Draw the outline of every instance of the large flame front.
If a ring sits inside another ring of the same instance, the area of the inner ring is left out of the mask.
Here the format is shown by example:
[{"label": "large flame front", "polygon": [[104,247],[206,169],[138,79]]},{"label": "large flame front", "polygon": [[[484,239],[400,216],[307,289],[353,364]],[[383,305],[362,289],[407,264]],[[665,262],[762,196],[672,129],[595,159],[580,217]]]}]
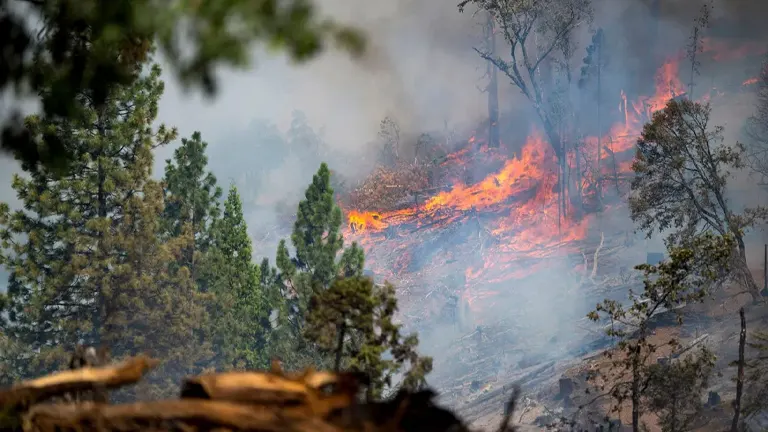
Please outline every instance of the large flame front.
[{"label": "large flame front", "polygon": [[[348,229],[345,237],[358,242],[366,249],[368,264],[376,273],[392,279],[411,271],[413,259],[436,261],[437,257],[411,256],[425,238],[424,232],[474,223],[481,237],[475,250],[476,261],[460,263],[465,267],[465,285],[461,294],[471,304],[494,293],[483,290],[497,282],[525,277],[547,264],[544,258],[565,252],[579,252],[576,241],[586,237],[592,217],[563,218],[560,213],[573,214],[569,199],[566,209],[561,208],[557,162],[542,134],[538,130],[527,138],[518,157],[507,160],[500,170],[471,185],[456,181],[450,189],[436,194],[417,206],[390,212],[364,212],[347,209]],[[643,125],[655,110],[662,109],[668,100],[684,93],[684,87],[678,76],[679,58],[671,58],[658,70],[655,95],[628,102],[623,92],[619,106],[624,121],[613,125],[601,140],[600,171],[584,179],[584,187],[629,171],[636,141]],[[598,157],[598,137],[589,137],[580,151],[594,162]],[[448,156],[445,163],[464,163],[469,155],[469,147]],[[458,260],[452,246],[437,253],[445,263]],[[570,153],[566,162],[575,170],[576,154]],[[463,255],[461,259],[472,260]]]}]

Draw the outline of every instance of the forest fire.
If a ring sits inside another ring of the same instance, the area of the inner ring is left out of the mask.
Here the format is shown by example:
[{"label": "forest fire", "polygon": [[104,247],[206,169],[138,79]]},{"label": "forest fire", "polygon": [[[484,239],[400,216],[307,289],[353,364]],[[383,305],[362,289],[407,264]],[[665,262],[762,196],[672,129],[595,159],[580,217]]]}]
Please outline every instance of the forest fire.
[{"label": "forest fire", "polygon": [[[456,181],[449,190],[436,193],[418,205],[399,210],[376,212],[347,210],[348,228],[345,238],[360,243],[366,250],[369,267],[377,274],[392,279],[418,270],[415,260],[427,261],[432,265],[457,261],[459,245],[435,247],[439,252],[424,254],[416,252],[428,236],[451,227],[456,231],[471,225],[472,229],[463,234],[467,243],[473,235],[483,237],[469,256],[462,255],[464,270],[464,286],[461,295],[474,309],[478,300],[492,298],[496,293],[490,287],[501,282],[526,278],[547,267],[547,258],[581,253],[580,246],[587,237],[596,215],[576,212],[574,197],[560,197],[557,161],[544,135],[537,131],[528,137],[517,156],[506,161],[501,169],[472,184]],[[615,188],[615,196],[620,197],[630,175],[635,145],[643,126],[650,118],[652,113],[663,108],[668,100],[684,95],[686,89],[679,77],[679,65],[683,55],[667,60],[657,71],[654,94],[629,101],[622,91],[619,107],[622,120],[612,125],[603,137],[585,137],[580,148],[569,151],[567,162],[569,171],[576,172],[581,162],[583,173],[580,198],[596,194],[597,185],[604,189]],[[466,164],[476,144],[473,136],[464,148],[449,155],[443,164]],[[573,263],[577,273],[588,271],[581,263]],[[564,194],[576,194],[568,188]],[[585,163],[594,169],[584,170]]]}]

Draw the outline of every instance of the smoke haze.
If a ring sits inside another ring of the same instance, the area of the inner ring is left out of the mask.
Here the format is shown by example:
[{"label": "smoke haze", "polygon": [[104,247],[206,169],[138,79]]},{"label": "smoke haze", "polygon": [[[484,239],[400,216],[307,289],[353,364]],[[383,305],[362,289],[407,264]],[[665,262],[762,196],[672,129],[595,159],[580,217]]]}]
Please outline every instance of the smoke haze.
[{"label": "smoke haze", "polygon": [[[246,196],[270,196],[247,216],[254,238],[267,240],[257,254],[274,258],[274,246],[283,234],[272,230],[282,220],[277,204],[294,209],[312,175],[292,156],[273,164],[275,147],[255,145],[264,141],[262,119],[274,123],[283,131],[288,128],[293,110],[302,110],[316,129],[323,130],[324,139],[335,152],[329,161],[331,168],[356,180],[371,170],[374,151],[370,144],[379,130],[379,123],[387,114],[396,118],[406,136],[453,126],[465,135],[487,116],[486,95],[478,91],[486,67],[471,47],[480,45],[480,17],[472,17],[472,10],[459,14],[454,0],[320,0],[321,12],[362,28],[370,39],[369,55],[361,62],[353,62],[347,55],[330,50],[308,64],[296,66],[283,57],[256,50],[254,68],[246,72],[223,72],[219,95],[209,101],[194,93],[186,94],[171,76],[166,81],[166,91],[160,106],[160,121],[179,128],[182,137],[198,130],[209,144],[209,159],[222,185],[242,180],[243,170],[264,174],[257,191],[240,191]],[[663,58],[684,49],[693,22],[702,3],[695,0],[663,0],[658,17],[654,16],[650,0],[597,0],[595,26],[602,26],[609,38],[610,62],[606,69],[604,100],[607,106],[618,106],[621,89],[632,95],[652,93],[654,75]],[[566,268],[571,265],[563,258],[542,274],[525,282],[526,286],[509,286],[524,296],[505,295],[487,318],[499,318],[513,306],[525,308],[530,327],[522,335],[532,339],[567,334],[575,316],[583,316],[593,299],[585,299],[577,289],[577,281],[567,280]],[[723,0],[716,2],[711,33],[723,37],[765,41],[768,29],[763,23],[768,3],[759,1]],[[529,104],[500,72],[500,105],[506,120],[520,126],[518,136],[501,138],[505,141],[524,141],[532,124],[539,125]],[[748,95],[740,95],[730,106],[716,110],[714,124],[726,125],[727,139],[735,139],[753,103]],[[734,74],[736,82],[757,73],[741,63],[737,66],[720,65],[703,67],[701,92]],[[426,343],[434,355],[442,350],[452,334],[449,328],[434,328]],[[646,250],[661,250],[662,242],[655,240],[631,250],[623,258],[630,267],[645,259]],[[14,203],[9,186],[12,163],[0,159],[0,199]],[[585,25],[578,34],[581,42],[571,63],[576,74],[591,35]],[[625,211],[607,215],[602,223],[633,229]],[[744,191],[753,192],[754,185],[740,176],[735,197],[745,202]],[[156,176],[161,176],[165,159],[171,156],[173,148],[164,148],[157,153]],[[582,128],[594,131],[596,120],[589,112],[582,114]],[[508,48],[502,40],[496,41],[502,53]],[[688,80],[684,70],[680,79]]]}]

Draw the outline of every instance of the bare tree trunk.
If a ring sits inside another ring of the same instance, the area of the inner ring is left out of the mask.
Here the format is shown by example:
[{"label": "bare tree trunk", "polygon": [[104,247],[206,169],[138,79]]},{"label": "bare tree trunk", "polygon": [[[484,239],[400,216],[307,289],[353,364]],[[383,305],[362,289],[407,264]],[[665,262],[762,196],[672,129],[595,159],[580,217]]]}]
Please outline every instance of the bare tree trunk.
[{"label": "bare tree trunk", "polygon": [[632,353],[633,357],[632,362],[632,380],[631,387],[632,417],[632,428],[633,432],[640,432],[640,420],[639,422],[640,414],[640,347],[639,345],[635,348],[637,352]]},{"label": "bare tree trunk", "polygon": [[[489,82],[487,90],[488,94],[489,130],[488,144],[489,148],[500,148],[499,117],[498,85],[497,74],[497,68],[492,62],[487,61],[487,71],[489,78]],[[494,21],[490,13],[488,15],[486,29],[486,42],[488,47],[488,51],[492,56],[496,57],[496,41]]]},{"label": "bare tree trunk", "polygon": [[581,163],[580,161],[582,156],[580,147],[583,142],[583,138],[580,142],[580,144],[574,147],[574,156],[576,160],[576,168],[577,172],[576,181],[578,182],[577,187],[578,199],[583,208],[583,179]]},{"label": "bare tree trunk", "polygon": [[338,331],[338,335],[336,351],[335,355],[334,370],[337,372],[339,372],[341,368],[341,364],[343,351],[343,347],[344,341],[346,334],[346,325],[342,324]]},{"label": "bare tree trunk", "polygon": [[755,280],[749,268],[746,257],[746,247],[742,234],[738,232],[734,234],[738,248],[737,267],[737,271],[745,286],[751,294],[755,302],[761,299],[760,289]]},{"label": "bare tree trunk", "polygon": [[734,414],[730,431],[733,432],[738,432],[739,419],[741,410],[741,402],[744,380],[744,372],[745,358],[744,354],[746,339],[746,325],[744,308],[742,307],[739,311],[741,327],[739,342],[739,352],[737,376],[737,383],[736,398],[733,403]]},{"label": "bare tree trunk", "polygon": [[597,167],[597,187],[598,203],[602,208],[602,177],[601,172],[602,146],[601,135],[602,137],[601,116],[601,61],[602,41],[597,47],[597,161],[596,165]]},{"label": "bare tree trunk", "polygon": [[562,226],[561,224],[563,220],[563,207],[562,203],[563,195],[563,173],[562,164],[558,163],[557,166],[557,192],[558,190],[557,199],[557,233],[558,235],[562,233]]}]

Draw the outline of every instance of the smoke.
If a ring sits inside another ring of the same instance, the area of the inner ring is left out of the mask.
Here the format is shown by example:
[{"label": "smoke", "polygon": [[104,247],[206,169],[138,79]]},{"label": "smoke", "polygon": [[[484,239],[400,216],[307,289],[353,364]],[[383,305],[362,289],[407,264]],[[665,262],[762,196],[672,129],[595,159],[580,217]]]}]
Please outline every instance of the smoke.
[{"label": "smoke", "polygon": [[[338,154],[323,158],[338,173],[356,180],[369,172],[376,152],[371,145],[385,116],[395,117],[406,136],[443,128],[446,123],[464,133],[487,117],[486,95],[479,91],[485,66],[471,47],[480,45],[480,18],[458,13],[455,2],[432,0],[358,1],[320,0],[321,12],[364,29],[370,40],[368,56],[361,62],[352,61],[347,55],[330,50],[307,65],[295,66],[284,58],[257,51],[255,68],[246,73],[225,72],[222,90],[214,101],[185,97],[170,79],[159,115],[168,123],[179,126],[184,136],[199,129],[210,143],[210,160],[223,183],[243,173],[233,168],[244,164],[262,174],[257,191],[241,191],[264,199],[247,215],[259,255],[272,257],[277,240],[288,236],[290,214],[313,175],[295,157],[277,158],[278,148],[253,145],[262,139],[253,119],[267,119],[283,130],[289,126],[292,110],[303,110],[316,130],[323,129],[325,142]],[[602,27],[606,34],[608,63],[602,75],[603,131],[622,117],[618,109],[621,90],[631,99],[654,93],[654,76],[664,59],[683,50],[702,3],[697,0],[661,0],[657,11],[650,0],[621,1],[595,0],[595,27]],[[516,322],[516,338],[535,355],[567,355],[563,351],[573,327],[600,298],[585,297],[577,275],[573,275],[574,257],[564,254],[547,262],[547,270],[522,280],[492,287],[504,293],[483,311],[476,324],[507,320]],[[720,0],[715,3],[710,36],[757,40],[763,32],[755,2]],[[502,122],[510,125],[502,141],[513,146],[523,141],[533,127],[541,128],[529,103],[501,72],[499,81]],[[442,324],[414,324],[412,315],[405,320],[408,327],[419,330],[426,354],[444,354],[460,333],[454,326]],[[701,93],[725,83],[731,75],[743,79],[749,66],[705,63],[698,79]],[[663,251],[661,238],[645,240],[640,236],[626,235],[635,245],[606,265],[631,267],[644,261],[646,252]],[[596,97],[594,89],[580,93],[579,127],[585,134],[597,134]],[[610,235],[634,230],[626,212],[607,213],[591,235],[599,237],[599,229]],[[737,130],[748,108],[742,97],[740,110],[725,109],[715,112],[714,124],[727,123],[727,131]],[[577,33],[578,46],[570,65],[577,75],[593,30],[584,25]],[[434,287],[439,281],[415,277],[420,284]],[[507,45],[499,38],[499,55],[506,55]],[[447,267],[444,271],[463,274],[464,268]],[[449,239],[434,249],[451,247]],[[682,81],[689,82],[685,70],[680,71]],[[584,250],[592,266],[592,250]],[[441,294],[431,294],[430,303]]]},{"label": "smoke", "polygon": [[[281,144],[260,120],[272,122],[283,132],[289,127],[293,110],[302,110],[333,152],[314,161],[315,170],[322,158],[330,163],[331,169],[354,180],[369,172],[376,151],[371,145],[385,116],[395,117],[406,137],[454,126],[464,133],[487,117],[486,95],[478,91],[486,67],[471,47],[480,45],[480,18],[457,12],[456,1],[430,0],[318,0],[321,13],[364,29],[370,41],[368,55],[360,62],[331,49],[309,64],[295,65],[283,56],[256,49],[253,68],[247,71],[223,70],[220,91],[213,100],[182,90],[166,66],[166,91],[160,105],[160,121],[179,128],[182,137],[199,130],[209,145],[209,160],[223,186],[231,181],[246,185],[239,189],[252,212],[247,215],[256,245],[257,257],[273,257],[277,241],[288,235],[274,226],[290,229],[286,213],[294,208],[314,173],[294,157],[279,158]],[[604,27],[609,61],[603,76],[603,129],[618,119],[619,94],[623,89],[630,97],[653,92],[653,78],[663,59],[685,47],[694,20],[702,3],[698,0],[661,0],[658,14],[652,7],[653,0],[595,0],[595,26]],[[492,321],[516,314],[527,325],[518,329],[520,341],[552,341],[539,350],[559,346],[572,325],[595,300],[581,296],[577,280],[567,272],[574,267],[570,256],[558,256],[546,271],[522,282],[501,286],[506,292],[483,317]],[[762,23],[768,3],[745,0],[717,0],[710,35],[720,38],[765,40],[768,30]],[[501,137],[505,143],[523,142],[532,126],[540,127],[529,103],[502,73],[498,74],[503,122],[514,125],[511,136]],[[703,66],[701,92],[730,75],[741,77],[750,73],[746,65],[722,66],[714,74],[709,64]],[[749,108],[749,101],[738,100],[739,111],[727,107],[717,111],[713,124],[725,124],[728,132],[738,129]],[[658,251],[663,246],[657,238],[649,244],[640,241],[619,260],[630,268],[644,259],[646,251]],[[437,326],[424,339],[431,353],[439,354],[454,336],[450,328]],[[600,222],[607,233],[633,229],[626,213],[610,213]],[[585,47],[590,42],[590,29],[584,24],[576,35],[579,43],[570,67],[578,74]],[[580,113],[579,123],[585,134],[597,131],[596,113],[587,109]],[[173,146],[158,151],[155,176],[161,176],[164,159],[170,157]],[[597,100],[593,91],[582,95],[584,107]],[[498,38],[500,54],[505,54],[506,44]],[[3,182],[0,200],[9,200]],[[7,173],[6,167],[0,159],[0,171]],[[754,187],[744,180],[744,191]]]},{"label": "smoke", "polygon": [[[468,14],[459,14],[454,3],[439,1],[400,0],[392,2],[321,0],[318,5],[321,13],[363,29],[371,42],[363,61],[354,61],[346,54],[330,49],[309,64],[295,65],[281,55],[275,56],[259,50],[255,53],[256,67],[246,73],[225,72],[222,91],[214,100],[205,102],[184,96],[175,85],[168,85],[160,116],[169,123],[179,126],[185,134],[200,128],[211,142],[213,154],[218,142],[240,138],[233,131],[246,131],[253,118],[265,118],[286,129],[293,109],[303,111],[315,127],[324,129],[326,142],[334,150],[362,156],[369,152],[367,145],[376,135],[381,120],[388,115],[396,118],[405,134],[443,128],[444,123],[471,122],[483,117],[484,97],[476,88],[482,64],[471,48],[476,42],[475,20]],[[331,167],[343,171],[352,167]]]}]

